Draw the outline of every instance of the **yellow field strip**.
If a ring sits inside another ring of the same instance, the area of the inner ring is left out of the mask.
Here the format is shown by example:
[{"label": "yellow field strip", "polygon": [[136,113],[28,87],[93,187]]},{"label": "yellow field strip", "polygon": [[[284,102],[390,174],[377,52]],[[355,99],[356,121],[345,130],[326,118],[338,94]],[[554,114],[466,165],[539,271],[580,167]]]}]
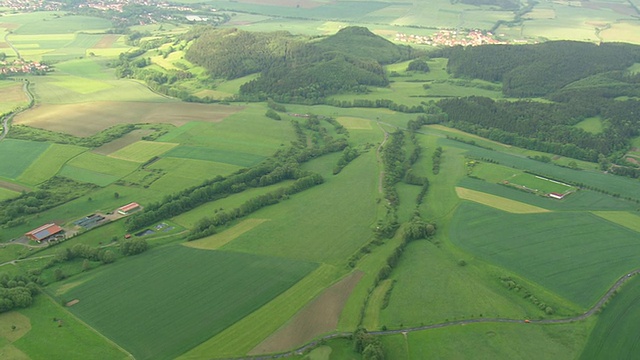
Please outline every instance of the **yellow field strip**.
[{"label": "yellow field strip", "polygon": [[456,194],[462,199],[469,200],[507,212],[521,214],[525,214],[549,212],[550,210],[506,198],[460,187],[456,187]]},{"label": "yellow field strip", "polygon": [[640,216],[633,214],[629,212],[621,211],[593,211],[592,213],[602,218],[620,225],[637,232],[640,232]]},{"label": "yellow field strip", "polygon": [[185,246],[199,249],[210,250],[214,250],[221,247],[256,227],[264,222],[268,221],[268,219],[246,219],[229,229],[217,234],[190,242],[182,243]]}]

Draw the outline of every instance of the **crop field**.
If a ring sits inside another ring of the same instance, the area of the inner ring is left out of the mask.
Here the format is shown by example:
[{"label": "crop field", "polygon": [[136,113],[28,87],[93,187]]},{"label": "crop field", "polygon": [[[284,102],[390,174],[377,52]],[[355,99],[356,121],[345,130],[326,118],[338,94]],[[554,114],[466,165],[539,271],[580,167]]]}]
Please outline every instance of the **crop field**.
[{"label": "crop field", "polygon": [[311,273],[267,304],[244,318],[217,335],[177,358],[183,360],[191,359],[195,360],[210,356],[209,354],[215,353],[222,357],[238,356],[245,355],[268,336],[284,324],[305,305],[341,276],[345,272],[331,265],[323,264]]},{"label": "crop field", "polygon": [[601,117],[591,117],[584,120],[583,120],[577,124],[575,126],[593,134],[597,134],[602,133],[603,129],[603,123]]},{"label": "crop field", "polygon": [[[453,243],[484,259],[495,263],[513,271],[586,308],[594,303],[618,277],[637,266],[635,260],[640,253],[640,244],[637,240],[638,233],[602,220],[589,213],[545,213],[529,215],[517,215],[504,213],[472,203],[463,203],[457,210],[452,221],[450,233]],[[503,224],[510,224],[507,228]]]},{"label": "crop field", "polygon": [[99,186],[105,186],[110,184],[116,181],[121,178],[119,176],[102,173],[83,168],[70,165],[63,165],[63,167],[58,174],[61,176],[65,177],[81,182],[93,183]]},{"label": "crop field", "polygon": [[536,191],[536,192],[545,194],[553,192],[560,193],[562,194],[575,189],[575,188],[567,184],[555,181],[539,176],[527,173],[523,173],[512,177],[509,179],[509,183],[515,185],[524,187]]},{"label": "crop field", "polygon": [[[56,104],[39,106],[34,109],[16,116],[14,120],[15,124],[21,124],[43,129],[71,134],[77,136],[90,136],[117,124],[126,123],[168,123],[179,126],[191,121],[209,121],[216,122],[241,109],[234,106],[224,106],[197,104],[178,102],[161,103],[147,102],[94,101],[94,102],[60,105]],[[90,118],[94,121],[85,121]]]},{"label": "crop field", "polygon": [[2,80],[4,81],[0,81],[0,98],[2,98],[2,102],[0,102],[0,114],[4,114],[12,111],[16,109],[17,107],[27,105],[28,100],[23,90],[23,84],[18,82],[10,81],[6,81]]},{"label": "crop field", "polygon": [[640,301],[640,281],[637,276],[622,287],[619,293],[610,302],[602,313],[598,316],[598,320],[580,357],[581,360],[585,360],[609,358],[616,359],[632,358],[638,353],[640,344],[640,334],[638,326],[640,323],[640,308],[637,306]]},{"label": "crop field", "polygon": [[136,162],[145,162],[156,156],[158,156],[166,152],[179,145],[174,143],[154,142],[141,140],[118,150],[110,154],[109,157]]},{"label": "crop field", "polygon": [[325,178],[325,183],[295,195],[286,201],[286,206],[278,206],[268,207],[255,213],[254,217],[272,219],[252,231],[242,235],[221,248],[225,250],[237,251],[288,257],[303,260],[341,264],[345,261],[345,254],[352,254],[372,236],[370,226],[374,223],[376,216],[375,200],[377,188],[377,170],[375,153],[371,152],[360,156],[343,169],[339,175],[333,178]]},{"label": "crop field", "polygon": [[2,201],[8,199],[14,198],[20,195],[21,194],[20,192],[12,191],[12,190],[1,187],[1,183],[0,185],[0,201]]},{"label": "crop field", "polygon": [[630,212],[618,211],[595,211],[594,214],[605,219],[615,223],[623,226],[639,233],[640,233],[640,216],[636,214]]},{"label": "crop field", "polygon": [[183,158],[163,157],[151,164],[148,168],[151,169],[161,169],[173,176],[187,179],[196,180],[200,182],[206,179],[210,179],[215,177],[218,175],[226,175],[241,168],[241,167],[223,163],[219,163],[211,161],[188,159]]},{"label": "crop field", "polygon": [[202,147],[188,146],[179,146],[169,151],[163,156],[168,157],[210,161],[245,167],[256,165],[266,158],[263,156],[247,153],[242,153]]},{"label": "crop field", "polygon": [[18,35],[64,34],[71,34],[79,31],[102,30],[109,29],[112,25],[108,20],[94,17],[75,15],[61,15],[56,12],[43,12],[39,13],[32,13],[12,15],[3,17],[3,21],[22,25],[13,32]]},{"label": "crop field", "polygon": [[19,176],[18,180],[31,185],[36,185],[41,183],[56,175],[60,170],[69,160],[88,150],[80,146],[59,144],[51,144],[38,158],[34,160],[28,168]]},{"label": "crop field", "polygon": [[489,182],[496,183],[500,183],[504,181],[509,181],[516,176],[523,174],[523,171],[521,170],[496,164],[478,161],[475,161],[475,166],[474,164],[470,175],[471,175]]},{"label": "crop field", "polygon": [[368,130],[372,129],[371,121],[367,119],[355,117],[338,117],[336,120],[348,130]]},{"label": "crop field", "polygon": [[509,199],[554,211],[593,211],[597,210],[602,211],[633,211],[637,209],[637,203],[588,190],[580,190],[559,201],[551,198],[540,196],[519,190],[511,187],[470,178],[465,178],[458,183],[461,187]]},{"label": "crop field", "polygon": [[209,250],[215,250],[235,239],[239,236],[251,230],[266,221],[269,221],[266,219],[257,219],[248,219],[244,220],[232,227],[220,233],[212,235],[208,237],[185,243],[183,244],[186,246],[198,249]]},{"label": "crop field", "polygon": [[108,155],[123,148],[128,146],[141,140],[145,136],[151,134],[154,130],[146,129],[137,129],[128,133],[121,137],[107,143],[99,147],[92,150],[94,153],[102,155]]},{"label": "crop field", "polygon": [[134,261],[122,260],[101,270],[91,281],[73,288],[65,293],[65,298],[81,300],[70,311],[141,359],[156,358],[174,358],[206,340],[260,307],[293,285],[317,266],[310,263],[245,254],[191,249],[183,246],[170,246],[155,250]]},{"label": "crop field", "polygon": [[17,179],[42,153],[46,151],[50,144],[41,142],[10,139],[4,139],[0,144],[0,154],[2,154],[5,159],[11,159],[11,161],[0,161],[0,177],[3,177],[11,179]]},{"label": "crop field", "polygon": [[456,194],[462,199],[468,200],[511,213],[522,214],[526,214],[548,212],[549,210],[535,206],[501,197],[461,187],[456,187]]},{"label": "crop field", "polygon": [[70,166],[84,169],[104,174],[113,175],[113,176],[122,177],[133,171],[140,165],[134,162],[117,159],[96,154],[89,152],[85,152],[74,158],[67,163]]}]

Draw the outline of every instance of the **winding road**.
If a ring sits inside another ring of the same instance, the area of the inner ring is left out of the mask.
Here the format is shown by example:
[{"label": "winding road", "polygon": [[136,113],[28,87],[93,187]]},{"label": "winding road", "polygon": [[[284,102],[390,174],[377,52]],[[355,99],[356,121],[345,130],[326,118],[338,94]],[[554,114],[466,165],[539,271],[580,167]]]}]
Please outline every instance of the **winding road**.
[{"label": "winding road", "polygon": [[[478,323],[519,323],[526,324],[527,322],[531,324],[558,324],[569,323],[583,320],[592,316],[602,309],[603,305],[609,300],[621,286],[633,276],[640,273],[640,269],[636,269],[618,279],[610,289],[600,298],[596,304],[583,314],[567,318],[557,319],[525,320],[521,319],[495,318],[482,318],[462,320],[422,326],[391,330],[379,331],[370,331],[369,334],[376,335],[383,335],[404,334],[412,332]],[[327,335],[304,345],[298,349],[283,353],[253,357],[242,357],[234,359],[251,359],[255,360],[266,359],[282,358],[296,355],[300,355],[316,346],[323,341],[338,338],[345,338],[351,336],[353,333],[341,332]]]}]

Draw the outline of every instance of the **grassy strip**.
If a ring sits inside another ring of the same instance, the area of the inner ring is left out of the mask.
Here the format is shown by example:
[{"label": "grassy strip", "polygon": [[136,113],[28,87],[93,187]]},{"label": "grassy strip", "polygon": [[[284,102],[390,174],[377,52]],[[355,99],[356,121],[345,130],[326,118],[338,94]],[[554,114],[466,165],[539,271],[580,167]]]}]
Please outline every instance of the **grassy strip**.
[{"label": "grassy strip", "polygon": [[460,187],[456,187],[456,193],[460,198],[472,201],[507,212],[521,214],[525,214],[549,212],[549,210],[535,206],[520,202],[497,196]]},{"label": "grassy strip", "polygon": [[598,216],[605,219],[628,228],[637,232],[640,232],[640,216],[624,211],[594,211],[593,213]]}]

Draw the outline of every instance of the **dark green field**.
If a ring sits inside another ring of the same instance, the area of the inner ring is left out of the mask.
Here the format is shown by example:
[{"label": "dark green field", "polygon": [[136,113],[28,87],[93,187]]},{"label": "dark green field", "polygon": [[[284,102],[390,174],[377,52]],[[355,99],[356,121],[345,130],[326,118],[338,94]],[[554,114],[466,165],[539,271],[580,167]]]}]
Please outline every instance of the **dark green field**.
[{"label": "dark green field", "polygon": [[200,250],[179,246],[170,246],[155,250],[138,258],[127,259],[105,268],[97,274],[90,274],[91,281],[83,282],[83,278],[71,280],[82,283],[58,296],[67,301],[74,299],[81,301],[69,309],[93,327],[115,341],[140,359],[168,359],[173,358],[211,337],[258,308],[291,286],[317,266],[311,263],[245,254]]}]

